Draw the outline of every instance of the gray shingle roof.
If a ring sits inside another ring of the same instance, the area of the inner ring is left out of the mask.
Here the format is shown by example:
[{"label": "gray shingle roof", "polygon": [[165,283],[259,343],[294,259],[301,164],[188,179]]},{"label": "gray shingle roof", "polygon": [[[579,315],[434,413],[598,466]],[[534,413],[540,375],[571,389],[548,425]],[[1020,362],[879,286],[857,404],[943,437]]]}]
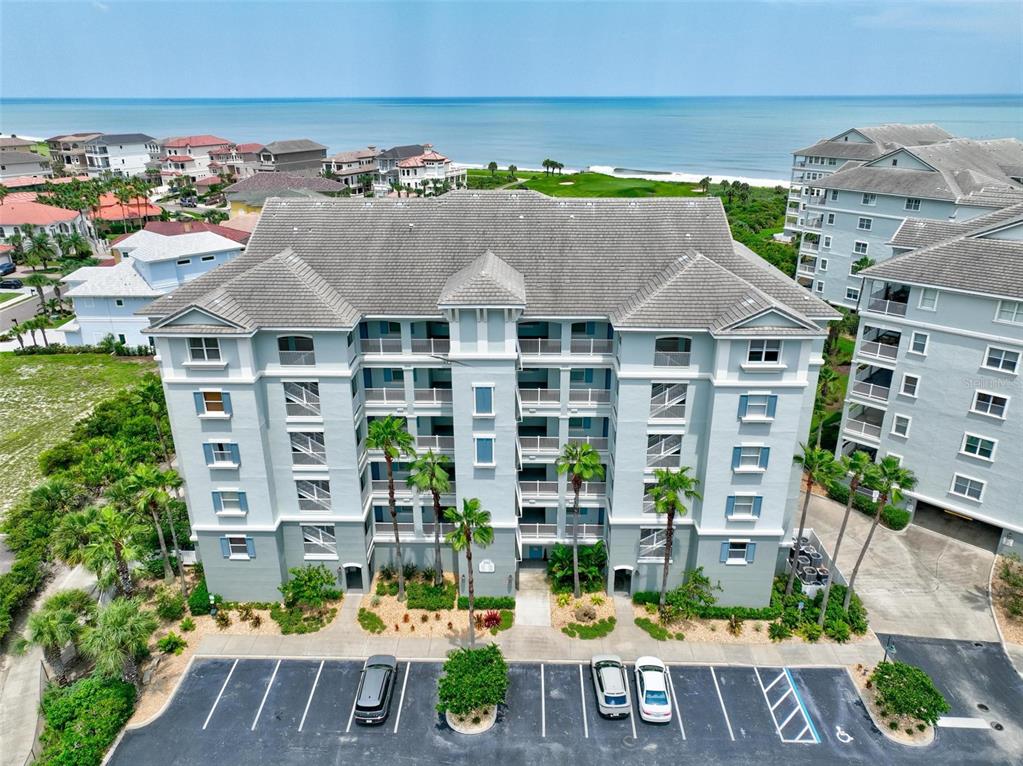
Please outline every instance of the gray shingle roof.
[{"label": "gray shingle roof", "polygon": [[[228,317],[247,327],[270,326],[338,327],[365,315],[438,316],[442,296],[455,300],[478,300],[477,291],[507,292],[496,300],[525,300],[525,316],[544,317],[570,315],[611,317],[685,253],[695,252],[717,268],[701,267],[679,295],[693,301],[692,307],[648,304],[642,311],[638,305],[620,316],[634,327],[655,319],[658,326],[678,327],[684,311],[686,325],[713,326],[729,297],[721,293],[713,306],[702,297],[718,277],[737,285],[728,295],[762,293],[797,316],[833,319],[838,313],[751,252],[733,244],[719,199],[661,198],[637,201],[624,199],[553,199],[534,192],[464,192],[423,199],[269,200],[244,254],[155,302],[143,314],[166,317],[191,305],[235,312]],[[320,299],[293,272],[283,253],[293,254],[352,308],[326,310],[315,305]]]},{"label": "gray shingle roof", "polygon": [[324,192],[339,192],[345,189],[345,185],[333,180],[317,177],[300,176],[283,173],[261,172],[240,180],[223,189],[226,194],[249,192],[257,192],[270,193],[282,190],[296,190],[300,189]]},{"label": "gray shingle roof", "polygon": [[48,163],[47,158],[39,154],[32,152],[16,150],[4,150],[0,159],[4,164],[11,165],[35,163]]},{"label": "gray shingle roof", "polygon": [[1023,211],[1023,204],[1018,203],[972,219],[953,221],[911,218],[904,220],[889,242],[893,247],[901,249],[918,249],[971,233],[979,233],[999,224],[1017,218]]},{"label": "gray shingle roof", "polygon": [[526,289],[523,275],[489,250],[457,272],[451,275],[440,292],[438,306],[526,306]]},{"label": "gray shingle roof", "polygon": [[100,144],[107,145],[111,144],[138,143],[156,143],[156,138],[142,133],[126,133],[124,134],[104,134],[88,141],[89,144]]},{"label": "gray shingle roof", "polygon": [[935,124],[884,124],[853,129],[870,139],[871,143],[840,140],[839,137],[848,131],[831,138],[822,140],[809,147],[795,151],[794,154],[808,156],[820,156],[854,160],[871,160],[898,147],[924,145],[954,138],[951,134]]},{"label": "gray shingle roof", "polygon": [[325,151],[327,147],[312,140],[311,139],[296,139],[275,141],[264,145],[263,149],[276,155],[299,152],[316,151],[321,150]]},{"label": "gray shingle roof", "polygon": [[384,150],[378,155],[382,159],[390,159],[401,160],[409,157],[418,156],[426,152],[426,145],[401,145]]}]

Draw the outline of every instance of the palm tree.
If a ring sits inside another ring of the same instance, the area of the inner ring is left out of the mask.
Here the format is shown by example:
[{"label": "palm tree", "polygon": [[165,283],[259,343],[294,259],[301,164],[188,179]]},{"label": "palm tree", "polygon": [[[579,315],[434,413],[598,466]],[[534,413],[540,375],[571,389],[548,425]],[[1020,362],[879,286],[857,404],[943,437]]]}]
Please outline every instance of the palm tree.
[{"label": "palm tree", "polygon": [[488,163],[487,169],[491,172],[492,178],[496,173],[499,167],[496,161],[492,161]]},{"label": "palm tree", "polygon": [[102,585],[114,585],[121,596],[131,596],[134,590],[129,563],[140,558],[142,551],[139,541],[146,530],[132,515],[121,513],[111,505],[100,507],[92,507],[65,515],[55,529],[52,541],[53,554],[71,566],[81,564],[94,572]]},{"label": "palm tree", "polygon": [[80,588],[59,592],[47,599],[40,608],[29,616],[25,638],[25,644],[39,646],[42,650],[46,661],[54,671],[58,685],[66,684],[66,668],[62,660],[62,649],[69,644],[76,646],[87,624],[95,614],[95,605],[88,593]]},{"label": "palm tree", "polygon": [[559,475],[568,473],[574,494],[573,511],[572,550],[573,558],[573,586],[575,598],[581,598],[578,561],[578,538],[580,494],[583,481],[603,478],[605,473],[599,454],[587,442],[568,442],[554,464]]},{"label": "palm tree", "polygon": [[409,485],[423,492],[430,492],[432,496],[434,512],[435,572],[435,584],[439,586],[443,583],[443,571],[441,555],[441,540],[440,531],[443,514],[441,503],[441,494],[450,491],[449,473],[446,469],[452,463],[447,456],[435,453],[431,449],[415,459],[410,466]]},{"label": "palm tree", "polygon": [[47,318],[44,316],[37,316],[26,323],[33,332],[33,343],[34,341],[34,330],[38,329],[42,336],[43,343],[45,347],[49,347],[46,331]]},{"label": "palm tree", "polygon": [[[839,554],[857,490],[864,480],[873,469],[873,464],[868,453],[858,450],[850,456],[843,455],[839,461],[842,469],[849,478],[849,490],[843,519],[836,540],[832,558],[833,566],[837,566]],[[818,625],[823,626],[833,581],[833,577],[829,577],[825,586],[823,599],[820,613],[818,617]]]},{"label": "palm tree", "polygon": [[143,204],[148,204],[148,199],[149,185],[145,179],[140,176],[136,176],[128,180],[127,185],[129,190],[134,192],[136,208],[141,225],[143,225]]},{"label": "palm tree", "polygon": [[712,180],[709,176],[705,176],[700,180],[698,184],[704,193],[707,193],[712,182]]},{"label": "palm tree", "polygon": [[864,558],[888,500],[898,503],[902,498],[902,491],[911,489],[918,483],[915,474],[910,470],[902,466],[898,458],[888,455],[875,465],[868,477],[867,484],[879,492],[875,514],[866,538],[857,559],[850,577],[842,609],[848,610],[855,581]]},{"label": "palm tree", "polygon": [[72,231],[67,238],[67,242],[73,253],[75,258],[86,258],[92,256],[92,247],[86,238],[78,231]]},{"label": "palm tree", "polygon": [[[838,475],[839,467],[836,463],[833,455],[828,451],[802,444],[802,454],[794,456],[794,461],[802,465],[805,484],[805,492],[795,546],[803,536],[810,497],[814,483],[826,485]],[[796,555],[798,548],[794,546],[789,575],[786,586],[785,595],[790,595],[792,591],[797,568]]]},{"label": "palm tree", "polygon": [[684,465],[677,470],[666,468],[655,469],[656,483],[649,489],[654,502],[654,509],[657,514],[666,514],[666,537],[661,591],[659,601],[660,608],[665,605],[670,564],[673,545],[674,521],[676,515],[685,516],[689,510],[682,501],[702,500],[702,496],[698,489],[700,483],[699,479],[689,475],[690,467]]},{"label": "palm tree", "polygon": [[12,320],[12,326],[10,332],[14,334],[18,342],[21,349],[25,348],[23,336],[29,330],[23,323],[21,324],[17,323],[16,320]]},{"label": "palm tree", "polygon": [[134,199],[134,194],[130,188],[123,184],[118,184],[114,190],[113,194],[120,205],[124,221],[125,229],[127,232],[130,222],[130,217],[127,208]]},{"label": "palm tree", "polygon": [[852,273],[855,274],[871,266],[875,265],[876,261],[868,256],[862,256],[853,263],[851,269]]},{"label": "palm tree", "polygon": [[120,677],[125,681],[139,687],[140,679],[138,660],[144,654],[150,637],[158,625],[157,617],[150,611],[144,610],[140,599],[118,598],[98,613],[95,626],[86,632],[82,640],[82,649],[95,663],[95,670],[99,675],[110,678]]},{"label": "palm tree", "polygon": [[10,190],[4,185],[0,183],[0,205],[2,207],[3,201],[10,192]]},{"label": "palm tree", "polygon": [[820,404],[820,410],[818,420],[816,439],[816,447],[820,449],[826,407],[833,387],[838,381],[838,374],[829,366],[822,366],[819,372],[818,379],[818,400]]},{"label": "palm tree", "polygon": [[511,178],[514,179],[516,178],[516,174],[518,170],[517,166],[511,163],[508,167],[508,172]]},{"label": "palm tree", "polygon": [[50,261],[56,260],[57,254],[53,241],[44,229],[34,230],[29,239],[26,255],[34,260],[38,260],[45,269]]},{"label": "palm tree", "polygon": [[182,482],[174,470],[161,471],[155,466],[140,463],[126,480],[136,493],[135,509],[141,513],[149,512],[156,530],[164,562],[164,580],[171,580],[169,558],[163,534],[163,520],[167,523],[171,531],[181,590],[185,595],[186,587],[176,532],[171,511],[175,500],[170,492]]},{"label": "palm tree", "polygon": [[551,173],[553,163],[551,159],[545,158],[541,164],[545,171],[545,175]]},{"label": "palm tree", "polygon": [[738,191],[733,186],[731,182],[727,180],[722,180],[720,183],[720,187],[726,199],[726,204],[731,204],[734,194]]},{"label": "palm tree", "polygon": [[461,513],[455,508],[448,508],[445,512],[446,520],[455,525],[455,529],[447,534],[446,539],[456,553],[464,550],[466,554],[468,598],[469,647],[473,648],[475,644],[474,604],[474,573],[472,559],[472,546],[474,542],[483,549],[493,543],[494,531],[490,524],[491,514],[482,508],[479,498],[464,498]]},{"label": "palm tree", "polygon": [[395,541],[395,553],[397,564],[398,590],[397,599],[402,602],[405,597],[405,587],[403,571],[403,564],[395,500],[395,488],[393,472],[393,461],[403,456],[414,457],[413,440],[407,430],[405,420],[394,416],[387,416],[369,423],[367,437],[367,449],[382,449],[385,459],[388,488],[388,504],[391,517]]}]

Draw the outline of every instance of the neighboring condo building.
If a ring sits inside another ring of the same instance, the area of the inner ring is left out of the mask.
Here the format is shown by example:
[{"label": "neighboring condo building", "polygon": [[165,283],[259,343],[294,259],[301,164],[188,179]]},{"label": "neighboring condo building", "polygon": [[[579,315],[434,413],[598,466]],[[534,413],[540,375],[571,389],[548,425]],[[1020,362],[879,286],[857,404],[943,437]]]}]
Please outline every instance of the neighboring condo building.
[{"label": "neighboring condo building", "polygon": [[49,161],[44,157],[34,152],[11,149],[0,152],[0,183],[4,180],[28,176],[47,177],[52,176],[52,170]]},{"label": "neighboring condo building", "polygon": [[840,453],[864,450],[876,457],[895,455],[919,478],[916,487],[906,493],[917,517],[948,513],[996,527],[1002,552],[1018,551],[1023,537],[1023,390],[1023,203],[964,222],[911,219],[902,224],[891,243],[898,255],[863,271],[864,290],[859,302],[860,322],[840,434]]},{"label": "neighboring condo building", "polygon": [[801,234],[796,280],[828,302],[854,309],[859,299],[862,281],[854,265],[864,257],[878,263],[892,256],[889,240],[907,217],[965,221],[1014,202],[1023,201],[1023,143],[1015,139],[977,141],[958,138],[924,145],[900,147],[861,164],[849,164],[826,177],[806,182],[810,193],[804,196],[805,208],[800,214],[798,230]]},{"label": "neighboring condo building", "polygon": [[[383,455],[365,448],[368,422],[389,414],[404,418],[419,452],[432,449],[450,456],[452,488],[442,499],[446,507],[475,496],[492,515],[494,543],[476,551],[476,593],[493,595],[514,593],[520,559],[542,560],[552,545],[572,539],[572,491],[553,463],[567,442],[587,441],[605,461],[607,477],[582,485],[580,541],[608,544],[608,587],[628,592],[658,588],[664,553],[664,523],[647,496],[655,467],[692,466],[703,496],[677,524],[670,576],[673,586],[696,565],[722,586],[721,603],[764,606],[788,551],[801,478],[791,459],[808,430],[826,326],[838,314],[733,240],[719,200],[552,199],[532,192],[455,193],[423,199],[270,200],[244,255],[147,306],[158,357],[193,530],[210,589],[231,600],[273,600],[289,567],[323,562],[347,589],[367,589],[374,571],[394,558]],[[433,503],[407,488],[408,462],[396,463],[396,489],[403,554],[421,567],[433,563]],[[462,574],[465,564],[444,545],[444,568]]]},{"label": "neighboring condo building", "polygon": [[104,134],[88,140],[85,145],[85,154],[88,173],[90,177],[97,177],[107,173],[123,177],[146,175],[147,165],[159,156],[160,148],[155,138],[141,133],[131,134]]},{"label": "neighboring condo building", "polygon": [[278,172],[304,176],[315,176],[319,174],[326,155],[326,147],[309,139],[293,139],[272,142],[263,146],[259,154],[258,172]]},{"label": "neighboring condo building", "polygon": [[142,230],[121,239],[112,248],[119,261],[111,266],[95,266],[79,268],[62,279],[67,288],[64,296],[72,301],[75,318],[61,327],[69,345],[97,344],[108,335],[127,345],[145,345],[151,341],[141,332],[149,323],[136,313],[154,299],[232,259],[242,251],[243,244],[208,231],[168,235]]}]

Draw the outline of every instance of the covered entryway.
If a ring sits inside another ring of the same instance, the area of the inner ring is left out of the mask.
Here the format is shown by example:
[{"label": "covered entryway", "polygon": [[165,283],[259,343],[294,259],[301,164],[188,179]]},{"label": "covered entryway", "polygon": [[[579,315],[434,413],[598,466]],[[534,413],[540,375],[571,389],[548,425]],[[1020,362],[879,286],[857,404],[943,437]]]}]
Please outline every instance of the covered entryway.
[{"label": "covered entryway", "polygon": [[364,591],[363,578],[363,569],[361,565],[348,563],[343,565],[342,582],[347,593],[361,593]]},{"label": "covered entryway", "polygon": [[617,594],[631,595],[631,585],[634,568],[630,566],[620,566],[614,568],[613,588],[613,592]]},{"label": "covered entryway", "polygon": [[917,501],[912,521],[913,524],[993,553],[997,551],[1002,532],[1000,528],[944,509],[921,501]]}]

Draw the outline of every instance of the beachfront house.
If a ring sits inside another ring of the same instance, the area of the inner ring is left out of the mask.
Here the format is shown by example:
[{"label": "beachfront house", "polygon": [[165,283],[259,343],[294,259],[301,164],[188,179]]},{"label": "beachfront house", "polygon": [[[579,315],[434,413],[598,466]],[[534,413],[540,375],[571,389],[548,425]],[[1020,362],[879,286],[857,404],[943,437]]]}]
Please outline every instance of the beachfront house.
[{"label": "beachfront house", "polygon": [[211,153],[223,151],[231,146],[232,141],[204,133],[203,135],[185,136],[164,139],[159,143],[161,152],[159,173],[164,183],[168,183],[175,178],[185,176],[193,182],[217,173],[210,167],[212,160]]},{"label": "beachfront house", "polygon": [[29,226],[45,230],[49,235],[78,233],[90,239],[95,235],[91,224],[81,211],[69,210],[35,201],[33,192],[16,192],[5,198],[0,206],[0,240],[6,240],[15,234],[22,232]]},{"label": "beachfront house", "polygon": [[127,134],[104,134],[85,141],[85,154],[87,170],[90,177],[97,177],[107,173],[121,177],[129,177],[147,174],[147,164],[159,157],[160,148],[155,138],[142,133],[131,133]]},{"label": "beachfront house", "polygon": [[52,170],[48,159],[34,152],[13,149],[0,152],[0,183],[4,180],[28,176],[35,176],[48,177],[52,176]]},{"label": "beachfront house", "polygon": [[13,136],[0,136],[0,153],[11,151],[34,152],[38,142]]},{"label": "beachfront house", "polygon": [[855,310],[860,299],[862,283],[858,270],[871,262],[880,262],[892,256],[890,239],[908,217],[963,221],[1023,200],[1023,143],[1016,139],[978,141],[958,138],[930,144],[897,148],[864,163],[850,165],[823,178],[807,182],[805,200],[798,227],[801,239],[795,279],[826,301]]},{"label": "beachfront house", "polygon": [[[363,193],[372,187],[373,179],[377,178],[378,170],[377,159],[381,153],[375,146],[369,146],[365,148],[339,153],[325,158],[322,164],[321,172],[324,176],[342,183],[356,193]],[[370,183],[364,183],[368,174]]]},{"label": "beachfront house", "polygon": [[263,149],[263,144],[257,143],[244,143],[232,145],[210,151],[210,170],[220,175],[224,175],[238,180],[251,176],[257,172],[260,164],[260,154]]},{"label": "beachfront house", "polygon": [[259,164],[256,169],[259,173],[278,172],[304,176],[314,176],[318,175],[326,155],[326,147],[309,139],[294,139],[271,142],[263,146],[259,154]]},{"label": "beachfront house", "polygon": [[397,164],[397,180],[406,191],[436,193],[444,190],[462,188],[467,184],[467,170],[455,168],[447,157],[431,150],[419,155],[404,159]]},{"label": "beachfront house", "polygon": [[97,344],[109,335],[128,346],[149,344],[149,338],[141,333],[148,323],[136,313],[152,300],[234,258],[244,249],[241,243],[208,231],[161,234],[154,231],[141,230],[121,239],[112,248],[116,262],[112,265],[82,267],[64,277],[62,281],[66,287],[65,297],[71,300],[76,317],[60,327],[69,345]]},{"label": "beachfront house", "polygon": [[894,455],[915,473],[918,484],[906,493],[916,521],[926,527],[945,530],[969,524],[971,541],[1007,553],[1018,550],[1023,540],[1023,513],[1019,501],[1023,486],[1023,406],[1019,394],[1023,362],[1023,204],[1017,204],[965,221],[912,218],[901,224],[891,243],[897,255],[861,272],[860,320],[840,432],[839,453],[864,450],[876,458]]},{"label": "beachfront house", "polygon": [[[766,606],[774,577],[788,553],[801,476],[791,459],[809,426],[826,325],[837,313],[733,241],[718,199],[554,199],[535,193],[456,191],[439,198],[270,199],[244,255],[145,307],[158,356],[194,534],[210,590],[232,600],[274,600],[287,568],[323,562],[346,590],[366,590],[376,569],[395,560],[383,454],[366,447],[367,427],[378,418],[395,415],[405,423],[420,454],[431,449],[452,459],[445,507],[476,497],[492,515],[495,542],[478,555],[477,594],[514,595],[521,561],[542,564],[552,546],[577,536],[584,545],[604,542],[608,549],[607,588],[627,593],[658,588],[665,550],[664,517],[654,514],[648,493],[657,467],[691,466],[704,496],[676,521],[670,585],[698,565],[721,587],[721,603]],[[399,532],[405,560],[431,566],[435,525],[450,528],[434,515],[432,499],[407,487],[408,459],[399,457],[395,468]],[[568,442],[590,444],[607,472],[581,485],[579,528],[573,529],[571,488],[553,464]],[[444,546],[444,570],[455,572],[464,591],[464,565]]]},{"label": "beachfront house", "polygon": [[59,135],[46,139],[50,154],[51,160],[64,166],[66,171],[72,173],[85,173],[87,169],[87,162],[85,148],[88,141],[102,135],[98,132],[81,132],[79,133]]}]

